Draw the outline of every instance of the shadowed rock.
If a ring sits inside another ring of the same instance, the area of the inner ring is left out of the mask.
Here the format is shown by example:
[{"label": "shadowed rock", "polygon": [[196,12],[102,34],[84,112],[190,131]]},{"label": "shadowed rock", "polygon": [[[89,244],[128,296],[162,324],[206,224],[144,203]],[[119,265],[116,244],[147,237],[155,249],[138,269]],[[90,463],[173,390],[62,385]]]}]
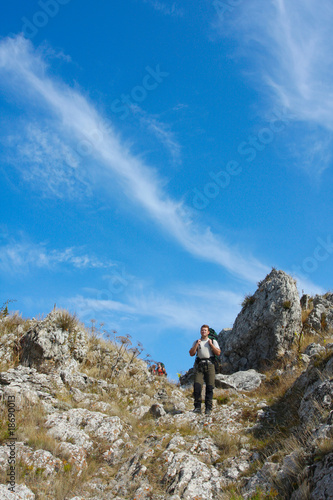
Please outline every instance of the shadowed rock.
[{"label": "shadowed rock", "polygon": [[74,359],[75,361],[82,362],[86,355],[88,347],[87,344],[87,333],[77,320],[66,311],[58,310],[53,310],[44,320],[36,323],[35,326],[24,335],[21,340],[21,346],[22,350],[20,360],[21,364],[25,366],[34,367],[40,371],[47,371],[55,366],[61,366]]}]

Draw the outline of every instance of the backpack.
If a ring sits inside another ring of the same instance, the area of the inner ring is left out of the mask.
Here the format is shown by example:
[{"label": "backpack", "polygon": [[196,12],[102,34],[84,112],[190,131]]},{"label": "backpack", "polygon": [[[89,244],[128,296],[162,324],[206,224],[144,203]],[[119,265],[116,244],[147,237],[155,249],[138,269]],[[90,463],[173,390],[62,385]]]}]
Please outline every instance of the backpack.
[{"label": "backpack", "polygon": [[[215,355],[213,355],[214,359],[213,360],[215,368],[215,373],[221,373],[222,369],[221,361],[220,360],[219,356]],[[215,340],[218,342],[218,336],[214,329],[210,328],[209,327],[209,332],[208,339],[209,337],[212,341]]]}]

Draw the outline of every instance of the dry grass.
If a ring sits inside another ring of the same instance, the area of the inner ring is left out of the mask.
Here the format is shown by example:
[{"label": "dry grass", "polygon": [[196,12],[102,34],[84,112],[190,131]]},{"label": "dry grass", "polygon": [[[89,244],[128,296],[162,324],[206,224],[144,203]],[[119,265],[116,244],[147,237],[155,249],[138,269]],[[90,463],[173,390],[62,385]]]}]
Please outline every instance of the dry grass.
[{"label": "dry grass", "polygon": [[219,432],[215,431],[210,434],[215,444],[219,450],[220,457],[217,462],[219,463],[224,461],[226,459],[231,457],[236,456],[242,447],[241,439],[239,435],[234,435],[228,432],[220,431]]},{"label": "dry grass", "polygon": [[20,340],[24,334],[28,331],[33,322],[27,319],[23,319],[16,311],[15,313],[0,317],[0,338],[5,344],[8,355],[8,359],[0,359],[0,371],[5,371],[13,367],[17,366],[19,361],[21,348],[20,345]]},{"label": "dry grass", "polygon": [[308,318],[312,310],[312,308],[307,308],[309,309],[303,309],[301,313],[301,318],[302,324],[304,324]]},{"label": "dry grass", "polygon": [[[74,492],[77,492],[84,482],[90,480],[102,465],[105,465],[101,458],[101,454],[106,450],[106,443],[95,440],[94,452],[87,456],[87,462],[88,466],[79,474],[77,469],[72,467],[71,463],[68,460],[68,456],[59,449],[59,441],[50,436],[44,426],[46,415],[41,405],[34,405],[32,406],[26,406],[16,412],[16,420],[17,428],[15,435],[18,441],[22,441],[28,446],[35,450],[42,449],[50,452],[55,457],[60,459],[63,465],[49,481],[45,476],[43,469],[39,469],[21,462],[17,463],[16,473],[18,485],[23,482],[36,494],[36,500],[50,500],[48,499],[62,500],[69,495],[73,496]],[[4,423],[6,409],[1,408],[1,419]],[[8,438],[5,432],[2,435],[2,442]]]},{"label": "dry grass", "polygon": [[31,320],[27,319],[23,319],[22,316],[16,312],[14,313],[9,315],[2,318],[0,318],[1,319],[0,326],[0,336],[2,336],[8,334],[14,333],[16,332],[18,327],[22,326],[23,333],[24,332],[28,330],[31,323]]},{"label": "dry grass", "polygon": [[9,437],[8,424],[8,411],[6,406],[3,402],[0,405],[0,445],[6,444],[5,443]]},{"label": "dry grass", "polygon": [[[124,378],[127,379],[134,376],[141,368],[144,362],[138,358],[143,349],[140,343],[133,347],[129,335],[123,336],[116,336],[115,330],[112,334],[103,328],[103,324],[97,325],[93,322],[89,333],[88,342],[88,352],[82,368],[89,376],[96,378],[101,378],[107,381],[119,384],[124,382]],[[125,380],[125,385],[130,386],[129,381]]]},{"label": "dry grass", "polygon": [[324,338],[321,336],[317,334],[306,334],[301,336],[299,344],[300,351],[302,354],[311,343],[316,343],[322,345],[324,345]]},{"label": "dry grass", "polygon": [[271,404],[272,404],[282,398],[285,394],[287,390],[291,387],[302,371],[301,368],[297,368],[292,371],[284,371],[280,374],[281,366],[279,363],[275,363],[270,369],[265,372],[266,378],[256,390],[252,395],[258,400],[267,400]]},{"label": "dry grass", "polygon": [[69,331],[69,333],[74,333],[77,328],[82,327],[75,313],[71,313],[68,311],[64,309],[61,309],[57,310],[56,322],[56,326],[64,331]]},{"label": "dry grass", "polygon": [[253,304],[254,304],[255,300],[255,297],[252,295],[249,294],[245,296],[241,304],[242,308],[244,308]]},{"label": "dry grass", "polygon": [[315,459],[317,460],[321,460],[328,454],[332,453],[333,451],[333,439],[332,437],[328,437],[317,441],[316,446]]},{"label": "dry grass", "polygon": [[16,423],[17,427],[16,434],[18,441],[22,441],[34,449],[42,449],[48,451],[54,455],[58,454],[57,453],[59,442],[47,433],[47,430],[44,426],[45,424],[46,415],[42,405],[38,404],[31,405],[27,405],[16,412]]},{"label": "dry grass", "polygon": [[80,474],[75,470],[64,459],[62,469],[58,471],[55,475],[48,480],[43,473],[43,471],[21,464],[17,478],[19,483],[23,482],[32,490],[35,495],[36,500],[63,500],[78,495],[84,483],[90,481],[96,474],[101,465],[100,463],[93,460],[88,460],[88,466]]}]

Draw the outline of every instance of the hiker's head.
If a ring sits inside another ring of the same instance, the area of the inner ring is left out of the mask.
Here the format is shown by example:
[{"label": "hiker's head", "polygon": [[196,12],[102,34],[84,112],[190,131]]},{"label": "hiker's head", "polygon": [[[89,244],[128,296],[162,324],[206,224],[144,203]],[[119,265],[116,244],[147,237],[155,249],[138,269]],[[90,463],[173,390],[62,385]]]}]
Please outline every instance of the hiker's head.
[{"label": "hiker's head", "polygon": [[202,336],[208,336],[209,332],[209,326],[205,324],[203,326],[202,324],[200,331]]}]

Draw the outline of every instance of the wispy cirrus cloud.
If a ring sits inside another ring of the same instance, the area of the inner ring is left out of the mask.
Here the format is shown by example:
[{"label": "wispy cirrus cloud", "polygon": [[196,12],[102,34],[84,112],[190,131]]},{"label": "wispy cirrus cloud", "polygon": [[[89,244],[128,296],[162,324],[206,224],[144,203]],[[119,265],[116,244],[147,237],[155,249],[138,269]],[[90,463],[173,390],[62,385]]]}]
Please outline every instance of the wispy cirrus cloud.
[{"label": "wispy cirrus cloud", "polygon": [[229,18],[219,22],[221,33],[237,37],[239,41],[237,52],[252,63],[252,77],[262,89],[262,84],[269,90],[277,105],[287,110],[294,118],[295,122],[308,126],[307,138],[298,142],[298,152],[303,150],[305,167],[317,168],[320,173],[325,169],[331,159],[333,124],[333,40],[332,32],[333,18],[333,3],[329,0],[324,0],[318,3],[314,0],[271,0],[264,2],[260,0],[249,0],[234,9]]},{"label": "wispy cirrus cloud", "polygon": [[88,142],[94,162],[94,172],[98,172],[102,186],[108,185],[109,180],[116,181],[128,199],[137,204],[160,228],[173,237],[181,247],[194,256],[216,264],[249,281],[257,281],[269,271],[268,267],[253,257],[246,255],[246,258],[239,249],[227,244],[211,232],[210,228],[201,227],[193,221],[190,209],[181,202],[170,198],[163,188],[164,181],[159,177],[156,171],[130,152],[128,148],[120,139],[112,127],[104,125],[103,119],[86,97],[60,82],[47,76],[47,69],[43,60],[35,51],[31,43],[19,36],[15,38],[7,38],[0,43],[0,72],[6,77],[4,81],[24,102],[27,91],[33,96],[34,106],[43,108],[44,113],[48,111],[49,121],[57,132],[75,143]]},{"label": "wispy cirrus cloud", "polygon": [[[136,324],[137,318],[145,318],[145,324],[153,321],[157,330],[162,331],[169,328],[181,328],[182,332],[186,331],[193,332],[204,320],[217,329],[232,326],[236,316],[240,309],[240,305],[243,298],[242,296],[228,290],[223,290],[211,287],[207,288],[197,285],[191,285],[189,294],[189,287],[185,286],[173,289],[173,293],[154,290],[150,287],[144,287],[137,290],[135,286],[125,291],[124,296],[111,298],[104,300],[80,295],[67,299],[82,319],[95,317],[102,311],[107,316],[111,316],[113,320],[119,322],[115,327],[125,330],[131,325]],[[123,314],[123,316],[113,316],[115,312]]]},{"label": "wispy cirrus cloud", "polygon": [[180,162],[181,151],[181,147],[179,143],[176,139],[174,133],[170,130],[168,126],[156,117],[144,111],[141,107],[136,104],[131,105],[131,109],[134,115],[138,117],[140,123],[145,129],[153,134],[157,139],[166,149],[169,153],[175,162]]},{"label": "wispy cirrus cloud", "polygon": [[57,249],[48,249],[47,245],[42,243],[37,244],[27,241],[12,241],[0,247],[0,271],[11,274],[28,272],[32,268],[54,269],[60,265],[68,265],[77,269],[108,269],[114,265],[111,261],[102,261],[94,256],[89,255],[85,253],[83,248],[69,247],[61,250]]},{"label": "wispy cirrus cloud", "polygon": [[43,129],[36,123],[21,123],[20,129],[1,139],[5,153],[6,161],[15,167],[20,173],[24,181],[30,184],[31,188],[39,191],[42,196],[62,198],[69,197],[73,199],[78,199],[91,194],[90,184],[87,179],[85,170],[82,165],[80,156],[53,130]]}]

